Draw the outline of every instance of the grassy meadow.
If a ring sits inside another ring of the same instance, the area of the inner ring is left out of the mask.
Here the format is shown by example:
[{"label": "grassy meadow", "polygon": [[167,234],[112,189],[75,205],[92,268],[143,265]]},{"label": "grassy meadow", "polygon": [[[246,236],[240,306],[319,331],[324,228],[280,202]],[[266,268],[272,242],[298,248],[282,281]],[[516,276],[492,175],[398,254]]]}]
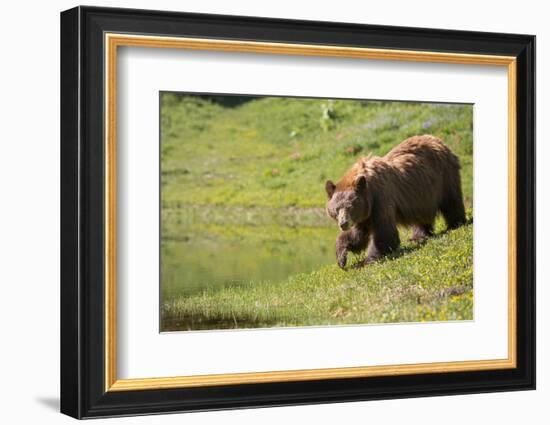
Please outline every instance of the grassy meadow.
[{"label": "grassy meadow", "polygon": [[444,222],[438,218],[435,237],[422,244],[408,243],[408,229],[401,230],[402,250],[362,269],[342,271],[336,264],[333,246],[339,229],[324,213],[326,198],[324,184],[327,179],[337,180],[359,157],[369,154],[383,155],[408,136],[429,133],[441,137],[461,159],[465,203],[472,217],[472,107],[468,105],[451,105],[399,102],[277,98],[273,97],[201,96],[161,93],[161,331],[186,330],[451,320],[473,319],[472,224],[444,233]]}]

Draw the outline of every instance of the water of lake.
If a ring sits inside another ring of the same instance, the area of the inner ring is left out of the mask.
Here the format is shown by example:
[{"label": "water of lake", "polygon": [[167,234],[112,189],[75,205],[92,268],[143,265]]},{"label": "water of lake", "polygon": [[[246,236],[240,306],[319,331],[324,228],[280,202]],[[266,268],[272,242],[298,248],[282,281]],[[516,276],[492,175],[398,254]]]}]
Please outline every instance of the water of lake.
[{"label": "water of lake", "polygon": [[236,285],[252,282],[271,282],[283,279],[296,273],[312,271],[326,264],[333,264],[335,260],[334,247],[335,229],[329,228],[282,228],[261,226],[246,229],[232,228],[225,234],[210,230],[201,231],[194,229],[190,236],[172,240],[164,240],[161,246],[161,282],[163,299],[168,300],[172,298],[202,291],[208,288],[214,289],[229,285]]},{"label": "water of lake", "polygon": [[[281,280],[298,273],[313,271],[324,265],[335,263],[334,244],[337,231],[331,227],[287,227],[279,225],[253,226],[194,225],[178,229],[178,238],[164,237],[161,246],[161,305],[168,304],[179,298],[209,289],[215,290],[228,285],[257,284],[267,284]],[[169,321],[168,317],[163,317],[163,323]]]}]

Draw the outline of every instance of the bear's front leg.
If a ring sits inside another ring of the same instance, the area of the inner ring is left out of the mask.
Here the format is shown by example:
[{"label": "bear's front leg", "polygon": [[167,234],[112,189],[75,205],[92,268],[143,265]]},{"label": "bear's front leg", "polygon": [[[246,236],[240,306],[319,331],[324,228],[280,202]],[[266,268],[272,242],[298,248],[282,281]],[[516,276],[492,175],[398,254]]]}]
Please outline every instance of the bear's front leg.
[{"label": "bear's front leg", "polygon": [[395,221],[391,219],[391,214],[386,214],[378,213],[373,216],[373,239],[371,244],[370,244],[365,263],[370,263],[375,261],[381,257],[390,253],[398,249],[400,242],[398,230]]},{"label": "bear's front leg", "polygon": [[339,267],[343,269],[346,265],[347,259],[348,246],[346,232],[341,232],[336,241],[336,257]]},{"label": "bear's front leg", "polygon": [[367,229],[363,226],[359,225],[355,225],[349,230],[340,233],[336,241],[336,256],[338,264],[343,270],[347,261],[347,254],[349,250],[354,253],[358,253],[367,248],[369,236]]}]

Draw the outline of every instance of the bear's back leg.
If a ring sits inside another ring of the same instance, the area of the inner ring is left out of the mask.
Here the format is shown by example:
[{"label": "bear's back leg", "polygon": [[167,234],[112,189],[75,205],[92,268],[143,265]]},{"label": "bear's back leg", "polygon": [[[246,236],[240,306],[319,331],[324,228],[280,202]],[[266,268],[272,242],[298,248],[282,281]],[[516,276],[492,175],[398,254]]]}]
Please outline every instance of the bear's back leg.
[{"label": "bear's back leg", "polygon": [[457,170],[456,175],[449,179],[449,185],[445,188],[440,207],[440,210],[446,222],[448,229],[454,229],[466,223],[466,216],[462,193],[460,178]]},{"label": "bear's back leg", "polygon": [[414,242],[418,242],[423,240],[434,235],[434,227],[433,222],[429,224],[425,224],[421,225],[416,224],[412,226],[412,235],[409,241]]}]

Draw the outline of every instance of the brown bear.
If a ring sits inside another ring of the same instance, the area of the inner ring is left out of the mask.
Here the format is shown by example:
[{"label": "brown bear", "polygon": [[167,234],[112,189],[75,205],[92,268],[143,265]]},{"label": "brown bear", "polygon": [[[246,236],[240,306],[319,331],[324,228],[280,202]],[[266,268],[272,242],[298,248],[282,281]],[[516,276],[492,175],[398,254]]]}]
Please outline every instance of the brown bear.
[{"label": "brown bear", "polygon": [[413,226],[413,235],[411,239],[419,241],[433,234],[434,221],[438,212],[442,214],[449,229],[456,228],[466,222],[465,210],[462,195],[459,158],[440,139],[431,135],[423,135],[407,138],[383,157],[369,156],[359,159],[336,184],[329,180],[325,186],[328,197],[326,209],[329,216],[337,221],[341,231],[336,242],[336,255],[339,266],[345,268],[348,251],[359,253],[369,246],[366,258],[358,266],[371,262],[397,249],[400,243],[397,225]]}]

